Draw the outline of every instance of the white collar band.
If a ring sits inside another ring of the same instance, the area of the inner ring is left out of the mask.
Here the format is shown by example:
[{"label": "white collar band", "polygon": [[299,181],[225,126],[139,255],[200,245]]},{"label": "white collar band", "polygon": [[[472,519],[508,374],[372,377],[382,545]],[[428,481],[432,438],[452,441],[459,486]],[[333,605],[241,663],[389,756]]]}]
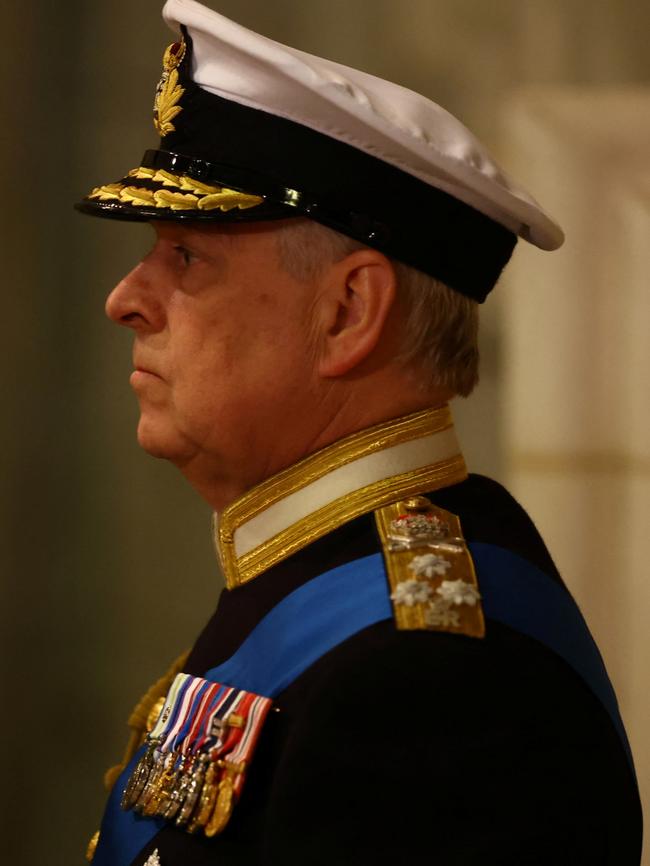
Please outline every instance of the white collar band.
[{"label": "white collar band", "polygon": [[346,522],[401,497],[416,495],[465,480],[467,472],[457,441],[449,408],[445,406],[390,421],[353,435],[313,455],[262,483],[230,505],[215,522],[215,543],[229,589],[245,583],[283,559]]}]

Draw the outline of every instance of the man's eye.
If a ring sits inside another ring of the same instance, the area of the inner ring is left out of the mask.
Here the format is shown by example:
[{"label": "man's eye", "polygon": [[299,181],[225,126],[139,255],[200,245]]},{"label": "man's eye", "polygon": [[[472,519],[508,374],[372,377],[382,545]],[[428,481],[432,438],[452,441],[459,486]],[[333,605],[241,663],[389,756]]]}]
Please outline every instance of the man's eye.
[{"label": "man's eye", "polygon": [[196,260],[196,256],[186,248],[180,245],[174,247],[175,251],[181,258],[185,266],[189,266]]}]

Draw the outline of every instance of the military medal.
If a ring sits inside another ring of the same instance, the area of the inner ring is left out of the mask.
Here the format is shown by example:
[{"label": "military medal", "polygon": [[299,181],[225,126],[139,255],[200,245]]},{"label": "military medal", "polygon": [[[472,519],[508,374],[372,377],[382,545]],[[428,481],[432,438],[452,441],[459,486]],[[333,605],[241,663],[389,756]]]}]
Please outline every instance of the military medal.
[{"label": "military medal", "polygon": [[161,761],[161,771],[157,777],[151,796],[142,809],[142,815],[149,817],[159,814],[159,810],[162,803],[166,803],[170,793],[172,785],[176,775],[174,771],[175,757],[173,753],[169,752]]},{"label": "military medal", "polygon": [[123,809],[132,809],[149,818],[161,817],[192,833],[202,830],[208,837],[217,834],[226,826],[243,787],[246,770],[258,741],[260,732],[271,705],[271,699],[186,674],[179,674],[175,679],[154,725],[147,738],[147,748],[137,764],[124,790],[121,803]]},{"label": "military medal", "polygon": [[186,765],[186,758],[182,757],[177,763],[174,778],[170,786],[169,795],[166,801],[162,803],[158,814],[166,820],[171,820],[175,817],[182,804],[184,793],[184,786],[183,781]]},{"label": "military medal", "polygon": [[154,761],[154,753],[159,743],[158,739],[153,738],[150,741],[147,749],[145,753],[140,759],[134,770],[124,791],[121,802],[121,807],[126,810],[132,808],[137,801],[148,779],[152,769]]},{"label": "military medal", "polygon": [[216,802],[217,790],[215,779],[218,770],[217,766],[214,762],[210,762],[207,769],[200,796],[198,805],[193,818],[188,827],[188,832],[193,833],[202,828],[207,824],[211,816]]},{"label": "military medal", "polygon": [[225,773],[218,785],[216,799],[213,811],[207,824],[204,829],[206,836],[211,837],[221,832],[228,822],[233,807],[234,787],[233,779],[237,771],[237,767],[225,765]]},{"label": "military medal", "polygon": [[187,774],[188,779],[186,793],[183,804],[177,817],[175,822],[177,826],[182,826],[186,824],[192,815],[202,789],[205,772],[205,762],[210,760],[207,755],[203,755],[199,758],[193,760],[193,763]]},{"label": "military medal", "polygon": [[181,760],[175,786],[170,799],[168,808],[162,816],[167,820],[171,820],[177,818],[184,804],[189,789],[192,761],[191,757],[183,757]]}]

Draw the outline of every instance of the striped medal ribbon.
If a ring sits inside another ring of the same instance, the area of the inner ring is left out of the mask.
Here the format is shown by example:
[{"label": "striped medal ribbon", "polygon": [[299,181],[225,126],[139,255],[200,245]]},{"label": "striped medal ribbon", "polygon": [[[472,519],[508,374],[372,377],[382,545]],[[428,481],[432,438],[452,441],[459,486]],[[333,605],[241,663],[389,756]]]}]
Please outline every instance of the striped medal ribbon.
[{"label": "striped medal ribbon", "polygon": [[198,677],[182,673],[177,675],[168,693],[156,724],[147,736],[144,752],[128,779],[121,800],[121,809],[134,811],[149,818],[158,817],[170,821],[192,833],[203,831],[206,836],[214,836],[225,827],[243,788],[246,772],[258,741],[261,730],[272,703],[272,699]]}]

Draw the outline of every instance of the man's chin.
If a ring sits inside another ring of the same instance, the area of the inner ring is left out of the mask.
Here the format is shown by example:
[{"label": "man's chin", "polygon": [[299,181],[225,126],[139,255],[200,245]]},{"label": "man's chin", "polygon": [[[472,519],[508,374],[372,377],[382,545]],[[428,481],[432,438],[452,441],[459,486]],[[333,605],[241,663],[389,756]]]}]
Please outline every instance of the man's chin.
[{"label": "man's chin", "polygon": [[140,447],[151,456],[161,459],[165,459],[177,464],[182,463],[187,459],[187,447],[177,434],[170,431],[158,429],[157,425],[152,425],[141,419],[138,425],[137,434],[137,440]]}]

